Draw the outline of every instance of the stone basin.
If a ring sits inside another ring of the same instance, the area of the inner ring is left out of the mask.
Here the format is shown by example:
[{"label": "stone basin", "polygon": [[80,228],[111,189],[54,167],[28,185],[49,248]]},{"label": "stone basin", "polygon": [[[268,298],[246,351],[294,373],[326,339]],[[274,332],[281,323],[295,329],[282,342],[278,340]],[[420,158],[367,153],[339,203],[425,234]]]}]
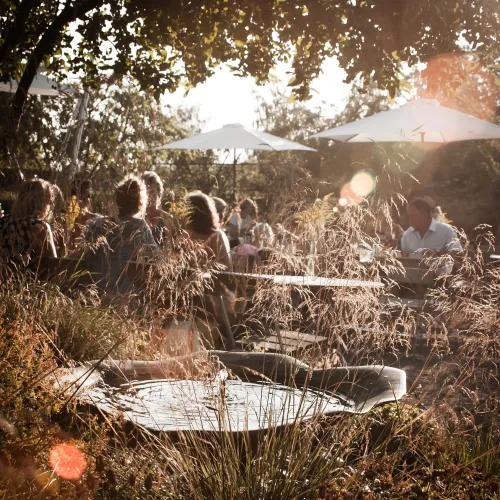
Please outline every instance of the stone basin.
[{"label": "stone basin", "polygon": [[[406,376],[403,370],[376,365],[369,366],[314,369],[292,357],[280,354],[211,351],[157,361],[118,361],[110,360],[88,363],[73,369],[61,369],[56,377],[57,383],[67,391],[75,394],[80,401],[95,406],[100,412],[121,414],[125,420],[155,432],[178,433],[182,431],[211,432],[228,431],[234,433],[264,431],[285,426],[320,414],[331,415],[338,413],[365,413],[376,405],[399,400],[406,393]],[[200,379],[200,374],[207,366],[211,367],[210,375]]]}]

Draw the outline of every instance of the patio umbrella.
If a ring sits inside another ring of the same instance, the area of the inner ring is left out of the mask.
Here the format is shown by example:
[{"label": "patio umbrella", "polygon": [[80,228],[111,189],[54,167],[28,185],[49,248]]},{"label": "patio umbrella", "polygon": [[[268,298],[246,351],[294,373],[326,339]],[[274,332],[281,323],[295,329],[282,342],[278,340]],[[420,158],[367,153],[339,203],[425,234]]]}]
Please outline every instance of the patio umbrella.
[{"label": "patio umbrella", "polygon": [[[28,93],[46,96],[57,96],[63,93],[73,93],[72,89],[68,87],[60,85],[42,74],[37,74],[34,79],[32,84],[29,89]],[[4,83],[0,82],[0,92],[16,93],[18,86],[18,82],[10,78],[9,82]]]},{"label": "patio umbrella", "polygon": [[500,126],[491,123],[447,107],[441,106],[437,100],[429,99],[416,99],[399,108],[379,113],[360,120],[315,134],[311,137],[332,139],[343,142],[409,142],[442,143],[482,139],[491,139],[500,138]]},{"label": "patio umbrella", "polygon": [[290,150],[315,151],[315,149],[263,132],[254,130],[237,123],[235,124],[228,124],[218,129],[180,140],[153,149],[156,150],[178,149],[195,150],[222,149],[234,149],[233,174],[233,193],[236,198],[236,168],[237,162],[236,149],[248,149],[264,151],[281,151]]}]

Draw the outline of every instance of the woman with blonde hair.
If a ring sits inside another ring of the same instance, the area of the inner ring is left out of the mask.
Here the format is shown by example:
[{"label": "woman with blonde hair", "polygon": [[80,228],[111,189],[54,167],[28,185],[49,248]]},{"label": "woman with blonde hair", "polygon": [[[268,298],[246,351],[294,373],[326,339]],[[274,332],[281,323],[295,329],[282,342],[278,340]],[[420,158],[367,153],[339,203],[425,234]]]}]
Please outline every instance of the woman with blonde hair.
[{"label": "woman with blonde hair", "polygon": [[251,237],[251,232],[254,228],[257,222],[258,212],[257,204],[252,199],[245,199],[240,204],[238,208],[234,211],[229,220],[226,227],[229,237],[231,248],[239,244],[239,237]]},{"label": "woman with blonde hair", "polygon": [[[118,211],[118,216],[114,221],[103,217],[96,217],[86,225],[84,232],[85,239],[92,249],[86,252],[87,265],[90,271],[104,277],[98,284],[104,288],[122,293],[128,292],[132,288],[132,283],[126,274],[126,265],[140,257],[149,255],[157,246],[150,229],[144,219],[144,215],[147,204],[147,194],[144,182],[138,177],[131,175],[118,184],[115,190],[115,199]],[[99,244],[100,248],[97,252],[91,251]]]},{"label": "woman with blonde hair", "polygon": [[51,184],[41,179],[32,179],[23,183],[19,191],[18,196],[12,208],[10,215],[5,216],[0,219],[0,261],[11,263],[22,263],[27,264],[31,258],[42,256],[56,257],[57,255],[51,228],[46,221],[50,213],[53,197],[53,192]]},{"label": "woman with blonde hair", "polygon": [[226,218],[227,204],[222,198],[216,197],[212,197],[212,199],[215,205],[219,218],[220,224],[223,224]]},{"label": "woman with blonde hair", "polygon": [[152,171],[145,171],[142,175],[142,179],[146,187],[147,195],[147,203],[145,215],[146,220],[151,230],[157,244],[161,247],[169,247],[172,239],[172,235],[174,227],[173,217],[161,208],[161,204],[164,190],[163,182],[157,173]]},{"label": "woman with blonde hair", "polygon": [[187,195],[187,200],[190,212],[189,212],[187,229],[192,239],[203,243],[207,250],[212,253],[215,258],[216,262],[223,264],[228,270],[232,270],[232,265],[230,253],[229,242],[226,235],[220,228],[219,219],[214,202],[211,198],[200,191],[193,191]]}]

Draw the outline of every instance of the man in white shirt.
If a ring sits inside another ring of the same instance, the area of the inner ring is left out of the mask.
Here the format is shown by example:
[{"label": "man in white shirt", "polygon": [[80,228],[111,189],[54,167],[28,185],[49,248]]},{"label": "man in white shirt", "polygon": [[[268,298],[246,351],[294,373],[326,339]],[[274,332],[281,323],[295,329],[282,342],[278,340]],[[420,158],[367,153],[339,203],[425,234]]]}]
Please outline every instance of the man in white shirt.
[{"label": "man in white shirt", "polygon": [[[442,255],[444,254],[462,252],[463,250],[456,233],[450,225],[437,221],[432,217],[433,207],[428,199],[422,198],[416,198],[409,203],[407,211],[409,219],[410,226],[404,233],[401,240],[401,248],[404,256],[424,257]],[[442,272],[448,274],[451,272],[451,266],[447,266]]]}]

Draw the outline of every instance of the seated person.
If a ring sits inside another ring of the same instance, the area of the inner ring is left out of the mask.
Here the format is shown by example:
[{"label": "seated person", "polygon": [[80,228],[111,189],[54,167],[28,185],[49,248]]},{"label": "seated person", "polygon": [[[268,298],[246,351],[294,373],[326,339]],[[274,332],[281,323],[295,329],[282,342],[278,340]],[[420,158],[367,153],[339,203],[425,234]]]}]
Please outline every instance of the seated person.
[{"label": "seated person", "polygon": [[245,199],[239,206],[239,207],[231,216],[226,227],[230,242],[231,248],[239,244],[239,237],[251,236],[250,234],[256,224],[258,213],[258,209],[256,203],[250,199]]},{"label": "seated person", "polygon": [[232,271],[232,265],[228,238],[224,232],[220,229],[219,222],[219,218],[213,201],[211,198],[200,191],[195,191],[188,194],[187,200],[190,210],[187,228],[191,238],[196,241],[202,242],[206,248],[215,258],[216,262],[223,264],[228,270]]},{"label": "seated person", "polygon": [[152,171],[147,171],[142,174],[142,179],[146,185],[147,195],[146,220],[150,228],[158,246],[170,248],[173,229],[173,217],[168,213],[160,208],[164,189],[162,181],[158,174]]},{"label": "seated person", "polygon": [[219,218],[220,225],[224,223],[226,218],[227,204],[223,199],[216,197],[211,197],[214,202]]},{"label": "seated person", "polygon": [[46,221],[50,213],[53,194],[50,183],[40,179],[33,179],[23,183],[20,189],[16,200],[9,215],[0,218],[0,262],[11,263],[20,263],[27,265],[32,257],[46,256],[57,257],[52,231],[50,226]]},{"label": "seated person", "polygon": [[157,246],[152,233],[143,217],[147,202],[147,195],[145,186],[142,180],[134,176],[129,176],[118,185],[115,191],[115,198],[119,216],[114,220],[102,217],[96,217],[87,224],[84,231],[85,241],[91,245],[85,256],[89,271],[105,276],[97,282],[105,289],[124,293],[131,289],[132,283],[127,276],[126,269],[128,262],[133,261],[143,256],[150,256]]},{"label": "seated person", "polygon": [[274,233],[270,225],[266,222],[261,222],[256,224],[252,232],[253,237],[252,240],[252,244],[258,248],[267,247],[273,246],[274,242]]},{"label": "seated person", "polygon": [[[224,265],[227,271],[232,271],[233,267],[227,235],[219,228],[219,218],[213,200],[208,196],[199,191],[195,191],[188,194],[187,199],[188,208],[187,229],[191,240],[201,245],[209,262],[215,262]],[[233,306],[234,298],[231,292],[224,287],[219,301],[216,296],[208,291],[203,298],[203,306],[198,309],[198,318],[202,321],[196,325],[203,328],[204,332],[202,336],[207,347],[222,347],[226,346],[224,338],[221,334],[220,325],[226,325],[226,318],[234,318]],[[196,261],[197,266],[204,266],[205,262]],[[212,319],[216,319],[215,326]],[[205,256],[201,256],[203,261]]]},{"label": "seated person", "polygon": [[[435,220],[432,215],[435,209],[432,202],[429,198],[414,198],[408,205],[407,210],[410,226],[404,233],[401,239],[401,248],[403,256],[418,257],[436,256],[445,254],[462,252],[463,250],[456,233],[450,225]],[[451,271],[451,266],[446,266],[446,269],[442,269],[439,274],[449,274]]]}]

